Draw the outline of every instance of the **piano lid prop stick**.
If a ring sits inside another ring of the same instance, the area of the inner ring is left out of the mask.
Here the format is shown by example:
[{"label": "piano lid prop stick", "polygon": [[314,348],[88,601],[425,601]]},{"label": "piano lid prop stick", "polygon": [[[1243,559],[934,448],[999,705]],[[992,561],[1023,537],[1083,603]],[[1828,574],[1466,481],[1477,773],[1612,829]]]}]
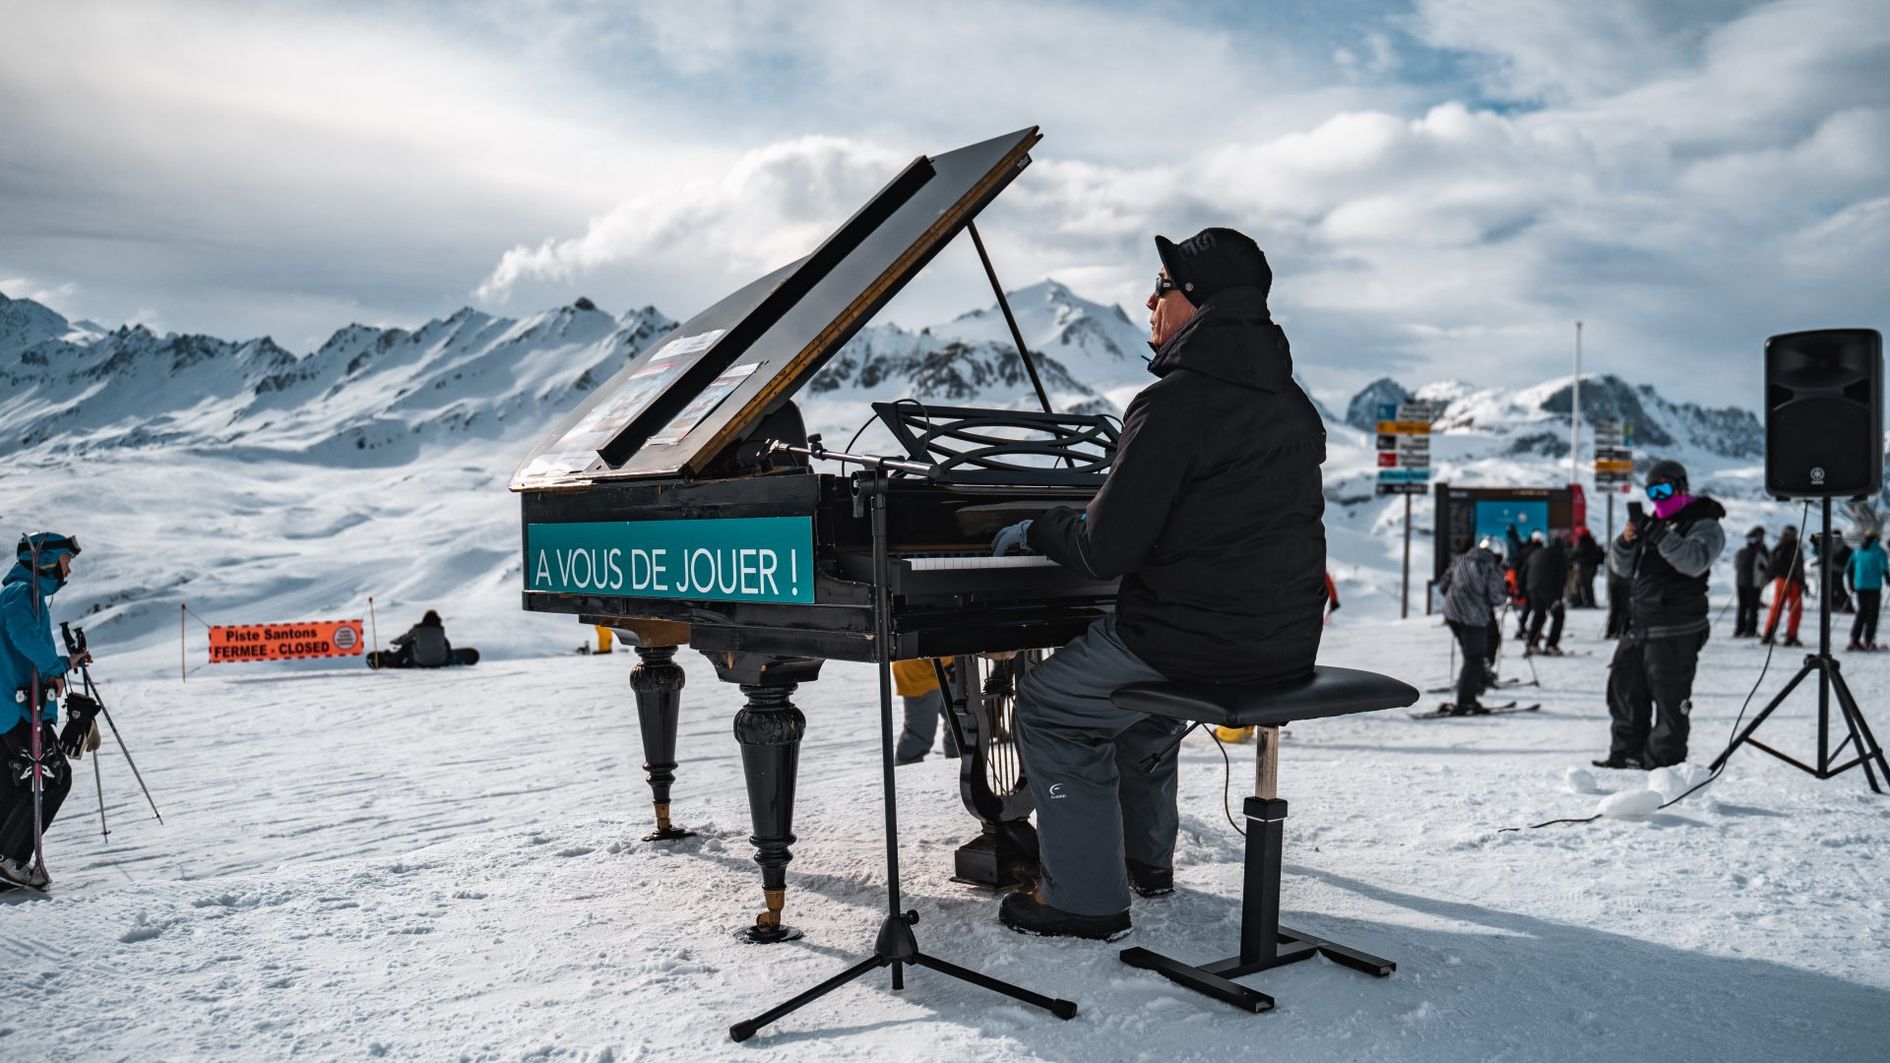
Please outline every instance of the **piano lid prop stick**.
[{"label": "piano lid prop stick", "polygon": [[1033,360],[1026,346],[1020,330],[984,245],[975,223],[967,223],[967,229],[995,295],[1000,309],[1011,333],[1043,412],[1054,413],[1052,409]]}]

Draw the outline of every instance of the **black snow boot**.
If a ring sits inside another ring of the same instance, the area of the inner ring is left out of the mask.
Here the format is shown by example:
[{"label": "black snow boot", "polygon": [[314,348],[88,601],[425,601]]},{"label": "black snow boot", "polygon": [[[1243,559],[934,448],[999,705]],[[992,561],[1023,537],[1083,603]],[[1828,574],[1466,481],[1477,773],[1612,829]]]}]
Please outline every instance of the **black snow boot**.
[{"label": "black snow boot", "polygon": [[1130,913],[1126,910],[1112,915],[1092,916],[1066,912],[1044,904],[1037,892],[1014,892],[1004,897],[1000,907],[1000,923],[1018,932],[1040,936],[1077,938],[1107,941],[1117,940],[1131,929]]},{"label": "black snow boot", "polygon": [[1172,868],[1159,868],[1128,858],[1125,863],[1130,886],[1135,893],[1143,897],[1151,897],[1171,894],[1174,889]]},{"label": "black snow boot", "polygon": [[1643,770],[1644,766],[1639,757],[1610,754],[1606,759],[1594,760],[1590,762],[1596,767],[1615,769]]}]

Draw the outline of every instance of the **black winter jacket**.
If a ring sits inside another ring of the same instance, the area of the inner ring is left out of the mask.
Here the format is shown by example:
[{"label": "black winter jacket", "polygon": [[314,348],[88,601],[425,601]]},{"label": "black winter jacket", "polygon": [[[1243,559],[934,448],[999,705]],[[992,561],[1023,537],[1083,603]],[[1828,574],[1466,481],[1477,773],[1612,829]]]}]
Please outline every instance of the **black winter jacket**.
[{"label": "black winter jacket", "polygon": [[1110,474],[1080,521],[1078,512],[1060,506],[1033,522],[1030,547],[1063,565],[1102,578],[1122,577],[1115,612],[1122,639],[1141,659],[1172,679],[1222,683],[1253,683],[1306,675],[1313,667],[1322,630],[1325,557],[1321,466],[1325,457],[1325,429],[1311,402],[1294,382],[1288,339],[1268,314],[1262,291],[1238,286],[1216,293],[1158,353],[1148,368],[1161,379],[1137,394],[1125,414],[1121,441]]},{"label": "black winter jacket", "polygon": [[1527,570],[1520,574],[1523,592],[1533,606],[1545,607],[1562,598],[1565,592],[1570,568],[1568,559],[1560,540],[1551,540],[1547,545],[1528,552],[1524,563]]},{"label": "black winter jacket", "polygon": [[1724,534],[1719,521],[1726,515],[1722,505],[1708,497],[1696,497],[1671,518],[1649,520],[1632,544],[1618,537],[1611,549],[1610,568],[1632,580],[1631,632],[1645,638],[1674,637],[1708,631],[1708,577],[1712,563],[1724,548]]},{"label": "black winter jacket", "polygon": [[1802,546],[1797,536],[1781,536],[1771,551],[1769,571],[1773,579],[1785,579],[1789,582],[1803,585],[1805,581],[1805,566]]},{"label": "black winter jacket", "polygon": [[419,667],[439,667],[448,663],[451,656],[451,646],[444,634],[443,625],[430,625],[423,622],[416,624],[394,641],[396,646],[410,651],[412,664]]},{"label": "black winter jacket", "polygon": [[1735,570],[1736,586],[1743,589],[1762,589],[1769,580],[1770,551],[1761,543],[1749,543],[1735,553]]}]

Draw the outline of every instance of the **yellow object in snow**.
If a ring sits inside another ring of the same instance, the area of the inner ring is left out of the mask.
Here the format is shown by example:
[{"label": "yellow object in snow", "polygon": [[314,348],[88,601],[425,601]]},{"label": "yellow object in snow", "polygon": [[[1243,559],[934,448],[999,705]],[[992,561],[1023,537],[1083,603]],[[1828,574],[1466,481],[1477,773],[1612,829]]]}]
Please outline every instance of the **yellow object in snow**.
[{"label": "yellow object in snow", "polygon": [[[891,665],[896,694],[901,697],[921,697],[939,688],[932,658],[894,661]],[[950,666],[953,658],[941,658],[943,664]]]},{"label": "yellow object in snow", "polygon": [[594,625],[597,636],[597,648],[595,652],[599,654],[608,654],[613,652],[614,633],[610,628],[602,625]]},{"label": "yellow object in snow", "polygon": [[1253,726],[1241,727],[1229,727],[1217,725],[1213,728],[1216,738],[1225,743],[1245,743],[1252,740],[1254,730]]}]

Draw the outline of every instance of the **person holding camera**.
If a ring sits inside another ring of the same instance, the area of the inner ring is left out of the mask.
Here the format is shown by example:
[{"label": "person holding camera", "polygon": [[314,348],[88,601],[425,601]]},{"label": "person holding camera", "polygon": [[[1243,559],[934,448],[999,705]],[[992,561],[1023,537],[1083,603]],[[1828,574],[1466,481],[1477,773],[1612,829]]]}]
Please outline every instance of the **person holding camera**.
[{"label": "person holding camera", "polygon": [[[52,821],[71,786],[71,770],[61,751],[61,736],[55,733],[59,697],[65,695],[65,673],[90,662],[90,654],[60,655],[53,639],[49,598],[66,584],[80,547],[74,538],[54,533],[41,533],[20,539],[15,566],[0,581],[0,685],[10,696],[0,712],[0,766],[4,766],[4,789],[0,789],[0,880],[40,889],[48,882],[42,861],[34,861],[37,838]],[[67,699],[73,718],[67,732],[77,731],[82,715],[84,732],[89,733],[96,704],[78,693]],[[39,730],[36,756],[34,731]]]},{"label": "person holding camera", "polygon": [[1606,699],[1613,719],[1611,749],[1606,759],[1593,761],[1598,767],[1652,769],[1686,761],[1691,691],[1700,652],[1709,637],[1708,572],[1724,546],[1723,507],[1713,499],[1689,494],[1686,469],[1677,462],[1663,459],[1650,466],[1645,492],[1653,507],[1653,515],[1635,514],[1609,550],[1609,569],[1629,581],[1631,600],[1627,629],[1619,641],[1610,668]]}]

